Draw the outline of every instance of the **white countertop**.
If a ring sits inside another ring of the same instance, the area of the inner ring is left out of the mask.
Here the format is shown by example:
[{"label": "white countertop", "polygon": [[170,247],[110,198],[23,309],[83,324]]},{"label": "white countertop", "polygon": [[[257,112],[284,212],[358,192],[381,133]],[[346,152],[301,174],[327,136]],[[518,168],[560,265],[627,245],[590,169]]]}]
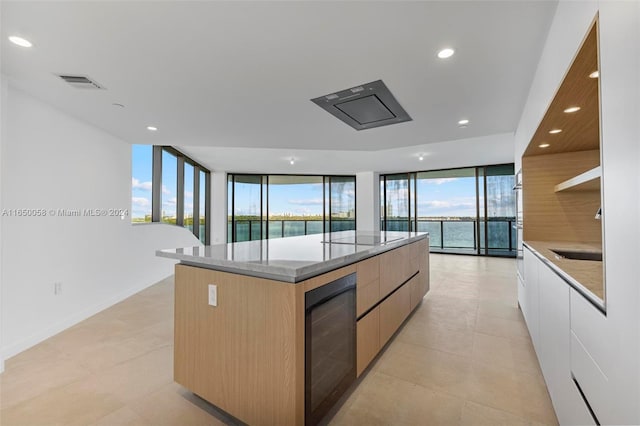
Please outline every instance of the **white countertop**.
[{"label": "white countertop", "polygon": [[160,250],[156,251],[157,256],[180,260],[182,264],[294,283],[328,272],[393,249],[429,237],[427,232],[380,232],[342,231],[332,233],[243,242]]}]

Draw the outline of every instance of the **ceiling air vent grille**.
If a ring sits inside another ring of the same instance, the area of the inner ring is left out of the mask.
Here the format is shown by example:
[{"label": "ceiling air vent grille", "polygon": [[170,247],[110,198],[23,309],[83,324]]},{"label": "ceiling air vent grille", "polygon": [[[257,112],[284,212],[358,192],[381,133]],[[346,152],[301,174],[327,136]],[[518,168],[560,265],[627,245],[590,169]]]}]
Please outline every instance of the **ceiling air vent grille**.
[{"label": "ceiling air vent grille", "polygon": [[310,100],[345,123],[357,130],[361,130],[395,124],[413,120],[402,107],[391,93],[382,80],[372,82]]},{"label": "ceiling air vent grille", "polygon": [[78,75],[68,75],[66,74],[57,76],[72,86],[76,88],[85,89],[104,89],[104,87],[95,81],[86,76]]}]

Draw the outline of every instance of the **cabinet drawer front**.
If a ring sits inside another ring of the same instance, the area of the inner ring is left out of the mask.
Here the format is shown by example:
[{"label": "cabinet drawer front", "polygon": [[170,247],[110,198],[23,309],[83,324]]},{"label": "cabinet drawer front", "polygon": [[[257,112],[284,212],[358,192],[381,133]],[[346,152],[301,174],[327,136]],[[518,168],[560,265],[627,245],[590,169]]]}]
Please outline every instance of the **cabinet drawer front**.
[{"label": "cabinet drawer front", "polygon": [[412,249],[411,245],[406,245],[382,254],[380,257],[380,293],[381,299],[385,297],[407,280],[417,271],[417,262],[413,261],[411,254]]},{"label": "cabinet drawer front", "polygon": [[522,312],[523,316],[525,316],[526,304],[526,295],[524,283],[519,275],[517,277],[517,298],[520,308]]},{"label": "cabinet drawer front", "polygon": [[407,317],[410,312],[411,287],[407,283],[400,288],[387,299],[380,304],[380,345],[383,346],[391,337]]},{"label": "cabinet drawer front", "polygon": [[361,315],[377,303],[380,299],[380,292],[379,279],[376,279],[365,284],[360,286],[359,281],[356,290],[357,310],[357,316]]},{"label": "cabinet drawer front", "polygon": [[596,424],[575,382],[571,379],[567,379],[568,383],[567,392],[563,399],[564,405],[561,407],[556,407],[556,411],[560,425],[576,425],[595,426]]},{"label": "cabinet drawer front", "polygon": [[379,274],[380,256],[376,256],[357,263],[357,282],[358,290],[360,290],[360,286],[365,286],[369,284],[373,281],[379,279]]},{"label": "cabinet drawer front", "polygon": [[424,276],[423,272],[421,271],[406,284],[411,287],[410,310],[413,311],[422,300],[425,296],[426,292]]},{"label": "cabinet drawer front", "polygon": [[377,354],[380,348],[380,314],[379,307],[377,307],[357,322],[357,375],[359,377]]},{"label": "cabinet drawer front", "polygon": [[590,355],[576,335],[572,331],[571,336],[571,371],[582,390],[588,403],[601,424],[606,424],[606,410],[609,405],[608,401],[609,389],[608,379],[594,360]]},{"label": "cabinet drawer front", "polygon": [[606,376],[612,366],[610,360],[610,354],[609,333],[607,333],[607,318],[581,295],[575,290],[571,288],[571,328],[586,350],[598,365]]}]

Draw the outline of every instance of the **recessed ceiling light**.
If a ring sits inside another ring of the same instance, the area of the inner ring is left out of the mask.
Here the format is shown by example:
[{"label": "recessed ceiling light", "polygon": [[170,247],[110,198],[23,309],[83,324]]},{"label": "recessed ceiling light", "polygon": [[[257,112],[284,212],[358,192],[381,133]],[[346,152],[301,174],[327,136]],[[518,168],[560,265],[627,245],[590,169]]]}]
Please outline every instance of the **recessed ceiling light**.
[{"label": "recessed ceiling light", "polygon": [[423,155],[420,155],[419,157],[419,161],[423,161],[424,158]]},{"label": "recessed ceiling light", "polygon": [[589,75],[590,78],[599,78],[599,71],[597,70],[595,71],[590,74]]},{"label": "recessed ceiling light", "polygon": [[32,47],[32,43],[29,41],[21,37],[15,36],[10,36],[8,39],[13,43],[19,46],[24,47]]},{"label": "recessed ceiling light", "polygon": [[461,119],[463,120],[459,120],[458,123],[460,125],[465,125],[469,124],[469,120],[467,119]]},{"label": "recessed ceiling light", "polygon": [[454,49],[450,48],[445,48],[438,52],[437,56],[439,57],[437,58],[445,59],[451,57],[455,53]]},{"label": "recessed ceiling light", "polygon": [[290,160],[290,165],[294,165],[295,163],[295,161],[292,157]]},{"label": "recessed ceiling light", "polygon": [[554,130],[550,130],[549,133],[552,134],[557,134],[563,131],[560,129],[552,129]]},{"label": "recessed ceiling light", "polygon": [[157,127],[153,126],[147,126],[147,130],[152,131],[157,131],[158,129]]},{"label": "recessed ceiling light", "polygon": [[565,109],[564,112],[567,113],[571,113],[579,111],[581,108],[577,106],[573,106],[575,107],[570,107]]},{"label": "recessed ceiling light", "polygon": [[548,147],[551,145],[547,143],[542,143],[544,144],[540,144],[539,147],[539,148],[543,148],[543,149]]}]

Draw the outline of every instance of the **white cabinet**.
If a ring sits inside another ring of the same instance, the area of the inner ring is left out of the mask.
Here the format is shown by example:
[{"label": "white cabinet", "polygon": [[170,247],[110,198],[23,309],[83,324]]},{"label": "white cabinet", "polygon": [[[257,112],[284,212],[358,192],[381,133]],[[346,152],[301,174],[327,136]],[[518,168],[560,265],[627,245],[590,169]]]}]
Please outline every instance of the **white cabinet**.
[{"label": "white cabinet", "polygon": [[525,307],[523,309],[523,313],[532,340],[537,353],[539,341],[539,293],[538,288],[539,266],[541,262],[529,249],[525,248],[523,252],[524,260]]},{"label": "white cabinet", "polygon": [[518,303],[522,312],[523,312],[523,316],[525,315],[526,303],[526,288],[523,280],[519,274],[517,274],[517,295]]},{"label": "white cabinet", "polygon": [[610,398],[615,398],[615,392],[611,387],[608,376],[614,367],[614,362],[612,358],[612,352],[608,346],[607,317],[603,314],[575,290],[571,288],[571,368],[573,376],[579,384],[594,413],[600,422],[604,424],[616,423],[616,414],[611,412],[612,402]]},{"label": "white cabinet", "polygon": [[536,350],[543,374],[560,424],[565,425],[576,425],[595,424],[583,399],[573,379],[571,369],[571,348],[570,295],[571,289],[569,285],[538,259],[539,264],[538,275],[539,297],[539,343]]},{"label": "white cabinet", "polygon": [[[525,272],[525,279],[523,283],[519,282],[518,296],[551,399],[559,421],[563,425],[591,425],[595,424],[588,407],[575,382],[572,370],[572,312],[573,289],[541,260],[529,250],[525,248],[524,252]],[[581,368],[579,375],[583,374]]]},{"label": "white cabinet", "polygon": [[563,395],[564,382],[571,382],[570,364],[570,287],[545,265],[541,264],[539,271],[539,343],[536,349],[543,374],[561,424],[564,424],[555,401]]}]

